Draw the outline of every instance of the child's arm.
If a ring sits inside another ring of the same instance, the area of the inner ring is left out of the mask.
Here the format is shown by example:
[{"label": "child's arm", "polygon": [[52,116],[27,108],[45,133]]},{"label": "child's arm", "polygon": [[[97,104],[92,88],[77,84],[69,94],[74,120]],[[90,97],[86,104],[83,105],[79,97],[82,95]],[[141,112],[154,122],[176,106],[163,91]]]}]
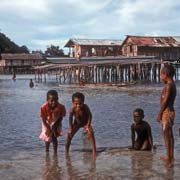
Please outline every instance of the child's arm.
[{"label": "child's arm", "polygon": [[60,116],[52,126],[52,132],[56,138],[57,128],[59,126],[60,126],[63,118],[61,117]]},{"label": "child's arm", "polygon": [[47,134],[50,134],[51,132],[51,128],[49,124],[47,123],[46,118],[42,117],[42,119],[43,123],[47,130]]},{"label": "child's arm", "polygon": [[134,149],[135,141],[135,131],[132,123],[131,130],[131,137],[132,145],[131,149]]},{"label": "child's arm", "polygon": [[72,131],[73,117],[73,107],[70,111],[69,116],[69,127],[68,132],[71,133]]},{"label": "child's arm", "polygon": [[62,123],[61,125],[63,118],[64,117],[66,116],[66,110],[64,105],[60,104],[58,108],[59,108],[59,114],[56,120],[52,126],[52,130],[55,137],[57,136],[58,130],[57,132],[59,126],[60,129],[62,127]]},{"label": "child's arm", "polygon": [[86,104],[85,108],[88,113],[88,119],[87,124],[87,128],[89,128],[91,124],[92,118],[92,114],[88,106]]},{"label": "child's arm", "polygon": [[167,83],[165,91],[163,95],[164,97],[162,102],[160,106],[161,106],[160,109],[160,110],[157,116],[157,120],[159,123],[162,119],[162,114],[167,107],[169,102],[169,100],[171,93],[170,95],[171,91],[172,85],[168,84]]},{"label": "child's arm", "polygon": [[49,124],[47,122],[47,113],[45,109],[45,104],[42,108],[41,106],[40,112],[40,116],[42,120],[43,124],[47,130],[47,133],[50,134],[51,130],[51,128]]},{"label": "child's arm", "polygon": [[148,136],[149,142],[152,148],[153,148],[153,139],[152,135],[151,128],[152,127],[148,126]]}]

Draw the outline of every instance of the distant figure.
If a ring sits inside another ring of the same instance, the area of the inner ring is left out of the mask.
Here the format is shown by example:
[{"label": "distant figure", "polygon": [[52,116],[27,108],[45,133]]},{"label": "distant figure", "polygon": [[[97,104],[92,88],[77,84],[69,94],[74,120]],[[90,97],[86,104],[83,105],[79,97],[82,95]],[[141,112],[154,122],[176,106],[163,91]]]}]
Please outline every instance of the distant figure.
[{"label": "distant figure", "polygon": [[79,85],[81,86],[85,86],[85,83],[83,78],[80,78]]},{"label": "distant figure", "polygon": [[96,148],[95,139],[92,126],[91,127],[92,116],[91,112],[88,106],[89,105],[84,104],[84,102],[85,98],[83,94],[79,92],[76,93],[72,95],[72,100],[73,106],[70,111],[69,118],[69,127],[67,135],[66,144],[66,153],[68,154],[71,141],[73,137],[80,128],[84,128],[88,136],[90,142],[92,146],[93,159],[97,158],[96,157]]},{"label": "distant figure", "polygon": [[13,73],[13,77],[12,78],[15,82],[16,78],[16,75],[14,71]]},{"label": "distant figure", "polygon": [[134,110],[133,114],[134,122],[131,126],[132,145],[133,146],[129,148],[131,149],[144,151],[146,150],[151,151],[153,146],[153,140],[152,136],[151,129],[150,125],[145,121],[143,120],[144,116],[144,111],[142,109],[138,108]]},{"label": "distant figure", "polygon": [[176,86],[174,82],[173,77],[175,75],[175,71],[172,65],[166,65],[162,68],[161,72],[160,77],[161,75],[161,79],[165,85],[163,90],[162,91],[160,101],[160,110],[157,116],[157,121],[160,122],[161,122],[166,151],[166,157],[160,157],[160,159],[165,161],[167,166],[170,167],[174,166],[173,165],[174,157],[174,145],[173,126],[175,116],[174,105],[174,104],[176,96]]},{"label": "distant figure", "polygon": [[32,88],[34,87],[34,84],[32,79],[30,79],[29,83],[29,87]]},{"label": "distant figure", "polygon": [[42,119],[42,131],[40,135],[40,139],[45,140],[46,152],[49,152],[49,146],[51,141],[53,143],[54,153],[55,155],[57,152],[57,145],[58,145],[57,141],[57,137],[62,135],[62,125],[61,123],[63,118],[66,114],[66,111],[64,105],[60,104],[58,101],[58,95],[57,91],[53,90],[51,90],[47,92],[47,102],[43,105],[42,106],[40,112],[40,116]]},{"label": "distant figure", "polygon": [[77,57],[77,61],[80,62],[81,56],[78,52]]}]

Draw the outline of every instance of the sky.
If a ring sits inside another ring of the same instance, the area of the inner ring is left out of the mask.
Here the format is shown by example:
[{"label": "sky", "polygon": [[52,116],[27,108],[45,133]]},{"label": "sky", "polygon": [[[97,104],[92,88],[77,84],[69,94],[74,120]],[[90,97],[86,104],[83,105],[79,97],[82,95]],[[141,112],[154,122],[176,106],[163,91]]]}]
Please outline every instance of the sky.
[{"label": "sky", "polygon": [[4,0],[0,0],[0,32],[4,33],[4,34],[17,44],[21,46],[26,45],[30,51],[35,50],[40,50],[44,51],[48,46],[53,45],[59,46],[63,48],[67,41],[71,38],[96,39],[113,39],[124,40],[127,35],[168,36],[179,36],[180,24],[180,1],[174,0],[160,0],[162,1],[154,0],[9,0],[11,1]]}]

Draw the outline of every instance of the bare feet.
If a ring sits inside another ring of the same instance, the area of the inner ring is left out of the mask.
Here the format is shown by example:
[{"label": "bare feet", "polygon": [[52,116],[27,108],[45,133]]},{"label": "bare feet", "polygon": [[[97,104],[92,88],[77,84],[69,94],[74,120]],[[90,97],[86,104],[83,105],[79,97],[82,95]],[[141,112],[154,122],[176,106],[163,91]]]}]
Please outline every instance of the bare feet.
[{"label": "bare feet", "polygon": [[173,165],[174,159],[175,158],[171,159],[167,158],[169,157],[160,157],[159,159],[163,161],[165,161],[165,166],[168,168],[172,168],[174,164]]},{"label": "bare feet", "polygon": [[168,168],[172,168],[174,166],[173,162],[169,163],[166,163],[166,167]]},{"label": "bare feet", "polygon": [[166,161],[170,160],[169,159],[168,157],[160,157],[159,160]]}]

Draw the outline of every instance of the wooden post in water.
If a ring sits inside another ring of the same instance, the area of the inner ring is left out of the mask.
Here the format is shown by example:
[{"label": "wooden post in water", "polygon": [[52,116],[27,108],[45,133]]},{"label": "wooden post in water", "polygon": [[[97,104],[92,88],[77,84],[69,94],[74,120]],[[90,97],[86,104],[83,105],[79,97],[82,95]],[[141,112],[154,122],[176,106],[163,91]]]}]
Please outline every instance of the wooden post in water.
[{"label": "wooden post in water", "polygon": [[46,82],[46,72],[44,68],[43,72],[44,76],[44,82]]},{"label": "wooden post in water", "polygon": [[161,69],[161,64],[158,64],[158,82],[160,82],[160,75],[161,71],[160,73]]}]

